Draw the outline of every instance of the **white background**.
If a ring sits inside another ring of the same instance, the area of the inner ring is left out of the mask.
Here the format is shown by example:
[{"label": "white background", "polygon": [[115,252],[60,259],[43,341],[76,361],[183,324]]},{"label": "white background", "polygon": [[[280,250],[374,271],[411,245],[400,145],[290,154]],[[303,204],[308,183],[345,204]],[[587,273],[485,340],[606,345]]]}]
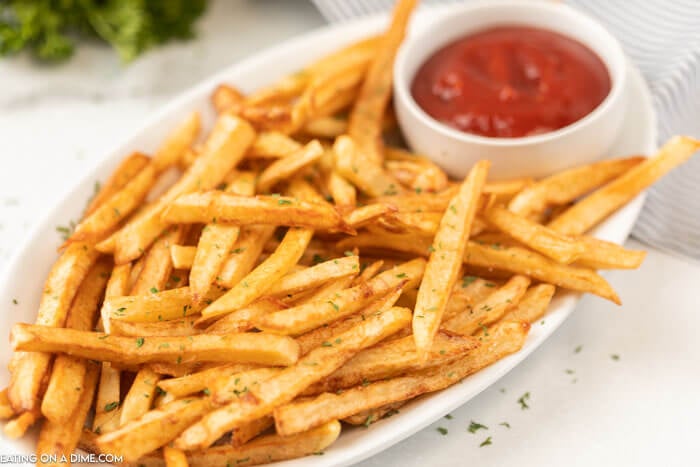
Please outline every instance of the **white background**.
[{"label": "white background", "polygon": [[[625,303],[620,308],[595,298],[584,298],[574,315],[539,349],[502,380],[445,419],[362,464],[368,466],[560,466],[689,466],[697,463],[700,410],[700,351],[698,347],[700,266],[651,250],[641,270],[630,272],[615,272],[607,276]],[[0,270],[26,231],[80,175],[99,160],[104,151],[140,126],[148,114],[180,91],[217,70],[260,49],[324,24],[322,19],[308,2],[294,0],[214,1],[198,27],[198,40],[169,46],[150,53],[124,68],[108,49],[96,46],[83,47],[69,64],[57,67],[40,66],[25,57],[0,62]],[[472,420],[490,427],[473,435],[466,430]],[[530,391],[530,409],[522,410],[516,399]],[[491,446],[478,447],[489,436],[493,437]],[[448,428],[448,435],[441,435],[437,427]],[[643,246],[631,241],[629,247],[639,248]],[[510,430],[498,424],[502,422],[510,423]]]}]

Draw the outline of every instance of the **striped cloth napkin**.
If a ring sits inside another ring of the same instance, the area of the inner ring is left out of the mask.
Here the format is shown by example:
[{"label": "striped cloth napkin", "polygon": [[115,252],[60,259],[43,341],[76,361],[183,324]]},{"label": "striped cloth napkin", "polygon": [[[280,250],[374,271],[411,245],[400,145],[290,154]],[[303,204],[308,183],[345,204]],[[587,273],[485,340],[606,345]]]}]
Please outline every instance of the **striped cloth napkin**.
[{"label": "striped cloth napkin", "polygon": [[[639,68],[649,84],[658,116],[659,144],[674,134],[685,134],[700,138],[700,2],[696,0],[631,0],[627,1],[593,0],[565,0],[568,4],[596,18],[620,40],[627,54]],[[700,260],[700,159],[697,155],[680,169],[672,172],[649,190],[649,195],[633,232],[636,238],[663,251],[683,255]],[[332,22],[341,21],[390,9],[395,0],[312,0],[327,19]],[[456,3],[466,0],[422,0],[423,4]]]}]

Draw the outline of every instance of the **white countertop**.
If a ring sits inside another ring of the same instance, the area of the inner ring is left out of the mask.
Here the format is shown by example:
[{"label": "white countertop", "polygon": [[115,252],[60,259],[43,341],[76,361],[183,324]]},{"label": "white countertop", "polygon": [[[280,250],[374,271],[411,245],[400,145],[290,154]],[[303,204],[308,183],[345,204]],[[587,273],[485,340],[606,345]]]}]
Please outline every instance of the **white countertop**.
[{"label": "white countertop", "polygon": [[[368,466],[560,466],[688,466],[698,462],[696,442],[700,412],[700,346],[696,345],[700,319],[697,294],[700,266],[651,250],[641,270],[609,273],[608,277],[625,304],[620,308],[590,296],[581,301],[575,314],[537,351],[503,379],[447,418],[362,464]],[[322,18],[307,2],[299,0],[215,1],[197,28],[201,31],[196,41],[170,45],[147,54],[127,68],[121,67],[112,52],[96,45],[83,48],[71,62],[61,67],[42,67],[25,58],[0,61],[0,271],[27,230],[83,172],[96,163],[108,148],[142,124],[148,114],[180,91],[217,70],[264,47],[323,24]],[[516,399],[530,391],[530,409],[522,410]],[[472,420],[490,427],[472,434],[466,430]],[[492,445],[478,447],[490,435]],[[437,427],[448,428],[448,435],[439,434]],[[643,247],[632,241],[630,247]]]}]

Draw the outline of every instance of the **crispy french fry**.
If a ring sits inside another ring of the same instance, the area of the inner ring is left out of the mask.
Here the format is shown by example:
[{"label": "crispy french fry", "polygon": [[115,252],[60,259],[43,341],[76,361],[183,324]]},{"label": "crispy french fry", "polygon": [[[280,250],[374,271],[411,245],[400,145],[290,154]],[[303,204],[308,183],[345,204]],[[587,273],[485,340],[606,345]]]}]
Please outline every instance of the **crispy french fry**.
[{"label": "crispy french fry", "polygon": [[[216,277],[238,237],[240,232],[240,227],[215,224],[209,224],[203,229],[200,237],[190,273],[189,280],[194,302],[199,302],[207,295]],[[252,196],[255,192],[255,173],[251,172],[237,173],[226,191],[235,194],[245,196]]]},{"label": "crispy french fry", "polygon": [[256,158],[277,159],[286,157],[300,150],[303,146],[295,140],[282,133],[273,131],[264,131],[259,133],[248,152],[247,157]]},{"label": "crispy french fry", "polygon": [[170,253],[172,265],[176,269],[191,269],[196,253],[196,246],[186,246],[174,244],[170,248]]},{"label": "crispy french fry", "polygon": [[412,178],[409,186],[417,193],[428,192],[437,192],[443,190],[448,184],[448,178],[444,171],[428,158],[399,148],[385,147],[384,154],[387,160],[387,166],[392,162],[408,162],[415,165],[417,170]]},{"label": "crispy french fry", "polygon": [[530,284],[530,279],[524,276],[519,275],[515,275],[505,284],[493,293],[477,304],[470,310],[457,314],[449,320],[443,323],[443,328],[451,332],[466,335],[471,335],[479,329],[496,321],[504,315],[509,310],[519,303]]},{"label": "crispy french fry", "polygon": [[358,256],[352,255],[334,259],[317,264],[309,268],[293,273],[288,274],[284,276],[271,287],[266,293],[277,296],[297,293],[306,289],[317,287],[331,280],[349,276],[359,273],[360,267]]},{"label": "crispy french fry", "polygon": [[567,235],[581,235],[605,219],[612,213],[631,200],[637,195],[674,168],[688,160],[700,147],[700,141],[687,137],[677,136],[667,141],[657,154],[638,164],[617,178],[592,193],[580,201],[553,220],[547,225],[552,229]]},{"label": "crispy french fry", "polygon": [[559,264],[539,254],[520,247],[497,245],[484,245],[469,241],[465,251],[464,258],[465,264],[509,272],[515,274],[520,274],[567,289],[595,294],[619,304],[621,300],[606,280],[590,269],[586,268]]},{"label": "crispy french fry", "polygon": [[542,212],[550,205],[564,205],[575,200],[626,172],[643,161],[644,157],[630,157],[625,158],[606,160],[560,172],[523,188],[509,202],[508,209],[515,214],[528,218]]},{"label": "crispy french fry", "polygon": [[[87,368],[87,364],[84,360],[65,355],[60,355],[55,358],[41,406],[41,413],[53,423],[58,424],[66,423],[76,409],[83,394]],[[100,259],[91,269],[77,292],[67,316],[65,325],[68,328],[91,332],[95,324],[99,303],[104,293],[111,267],[110,261]]]},{"label": "crispy french fry", "polygon": [[192,293],[189,287],[181,287],[145,295],[113,297],[109,297],[103,302],[102,314],[110,316],[110,321],[120,320],[132,322],[145,322],[158,323],[158,322],[178,319],[199,313],[210,302],[221,296],[225,292],[219,288],[212,288],[202,304],[193,304]]},{"label": "crispy french fry", "polygon": [[[114,266],[105,290],[105,299],[126,295],[132,287],[130,275],[132,270],[131,263],[126,263],[122,265]],[[102,328],[107,334],[111,333],[111,323],[109,315],[105,312],[103,313],[104,308],[100,308],[100,320],[102,324]]]},{"label": "crispy french fry", "polygon": [[196,327],[195,324],[197,318],[188,316],[180,319],[156,322],[132,322],[121,320],[113,320],[111,323],[111,334],[119,336],[144,337],[153,336],[189,336],[201,333],[201,330]]},{"label": "crispy french fry", "polygon": [[392,205],[381,203],[374,203],[359,207],[354,209],[344,216],[345,223],[353,228],[358,228],[374,222],[383,217],[388,215],[391,216],[396,212],[396,208]]},{"label": "crispy french fry", "polygon": [[96,433],[106,433],[113,431],[119,427],[120,416],[121,408],[119,407],[120,401],[120,391],[121,387],[120,378],[120,371],[107,362],[103,362],[101,366],[99,383],[95,403],[95,413],[93,421],[93,431]]},{"label": "crispy french fry", "polygon": [[[206,333],[219,334],[249,331],[255,327],[254,322],[260,316],[287,308],[287,305],[277,299],[267,297],[258,300],[245,307],[239,309],[225,315],[210,325],[206,329]],[[197,324],[199,325],[211,322],[211,319],[201,317]]]},{"label": "crispy french fry", "polygon": [[254,131],[248,123],[236,117],[225,115],[221,115],[203,147],[202,153],[187,170],[181,178],[164,194],[115,234],[115,263],[121,264],[138,258],[166,227],[160,217],[162,212],[170,202],[179,196],[198,190],[207,190],[216,187],[240,160],[255,137]]},{"label": "crispy french fry", "polygon": [[382,167],[362,153],[350,137],[343,135],[336,139],[333,148],[336,169],[338,173],[368,195],[376,197],[394,195],[402,191],[400,184],[387,172]]},{"label": "crispy french fry", "polygon": [[24,436],[27,430],[38,421],[41,415],[38,410],[30,410],[32,411],[27,411],[20,414],[6,423],[3,430],[5,436],[10,439],[18,439]]},{"label": "crispy french fry", "polygon": [[313,137],[332,139],[347,132],[348,122],[345,118],[325,116],[313,119],[307,122],[303,129],[304,133]]},{"label": "crispy french fry", "polygon": [[213,91],[211,98],[212,104],[218,114],[220,114],[227,111],[233,107],[241,104],[245,98],[245,97],[241,91],[233,86],[228,84],[221,84]]},{"label": "crispy french fry", "polygon": [[202,316],[207,319],[234,311],[246,306],[269,290],[275,282],[281,278],[297,263],[313,236],[313,231],[309,229],[297,228],[290,228],[277,249],[272,255],[247,275],[235,286],[225,294],[202,311]]},{"label": "crispy french fry", "polygon": [[177,398],[187,396],[204,390],[210,387],[216,380],[235,376],[247,371],[254,369],[254,365],[246,364],[226,364],[213,367],[180,377],[162,380],[158,381],[158,387],[169,394]]},{"label": "crispy french fry", "polygon": [[292,153],[274,162],[262,172],[258,181],[258,188],[260,192],[265,193],[275,186],[280,181],[290,178],[296,173],[319,160],[324,153],[323,147],[318,140],[312,140],[299,150]]},{"label": "crispy french fry", "polygon": [[379,298],[403,282],[416,283],[422,278],[426,262],[422,259],[416,259],[384,272],[367,282],[338,292],[331,300],[316,301],[261,316],[255,321],[256,327],[263,330],[290,335],[297,335],[311,330],[319,326],[335,321],[358,311],[374,299]]},{"label": "crispy french fry", "polygon": [[[91,267],[100,254],[83,243],[77,242],[71,244],[67,247],[53,266],[45,283],[37,316],[36,323],[43,326],[63,326],[73,299],[80,285]],[[8,392],[8,396],[14,410],[18,412],[31,411],[39,408],[38,398],[42,380],[45,376],[52,357],[46,353],[18,353],[13,356],[12,373]]]},{"label": "crispy french fry", "polygon": [[367,426],[383,418],[388,418],[398,413],[399,413],[399,408],[405,405],[406,401],[400,401],[365,411],[363,411],[342,419],[342,421],[352,425],[363,425]]},{"label": "crispy french fry", "polygon": [[163,215],[164,220],[171,223],[194,223],[211,222],[214,218],[218,222],[230,223],[236,225],[267,224],[303,227],[328,230],[347,231],[347,227],[338,213],[329,205],[299,200],[288,197],[259,195],[254,197],[243,197],[221,192],[212,191],[204,193],[194,193],[181,196],[168,206]]},{"label": "crispy french fry", "polygon": [[646,251],[634,250],[628,250],[621,246],[614,243],[587,236],[582,236],[577,239],[585,246],[585,253],[577,260],[576,264],[582,266],[594,269],[636,269],[641,265],[646,255]]},{"label": "crispy french fry", "polygon": [[540,319],[546,311],[557,288],[550,284],[539,284],[529,288],[523,295],[519,303],[512,307],[499,319],[504,322],[511,321],[517,321],[533,323]]},{"label": "crispy french fry", "polygon": [[359,96],[353,107],[349,120],[348,135],[356,141],[360,149],[373,164],[380,165],[383,161],[381,136],[383,115],[390,97],[393,78],[393,60],[402,41],[412,12],[416,4],[416,0],[400,0],[395,6],[390,27],[382,37],[370,65]]},{"label": "crispy french fry", "polygon": [[180,450],[167,446],[163,446],[163,456],[166,466],[167,467],[188,467],[188,463],[187,458],[184,452]]},{"label": "crispy french fry", "polygon": [[150,159],[147,155],[138,152],[134,152],[125,158],[105,182],[101,187],[97,182],[95,186],[96,194],[89,202],[84,214],[85,217],[89,217],[93,212],[107,200],[122,189],[126,185],[149,163]]},{"label": "crispy french fry", "polygon": [[232,432],[231,442],[232,446],[237,447],[243,446],[250,440],[255,438],[270,428],[274,426],[274,420],[272,416],[266,416],[250,422],[239,427]]},{"label": "crispy french fry", "polygon": [[184,226],[171,226],[154,242],[144,258],[143,267],[132,288],[130,294],[136,296],[156,293],[164,289],[166,284],[170,278],[173,267],[170,253],[171,245],[181,243],[184,239],[187,233],[187,228]]},{"label": "crispy french fry", "polygon": [[101,452],[108,452],[120,456],[124,456],[124,460],[128,462],[137,460],[146,454],[166,444],[176,437],[180,432],[200,418],[210,409],[210,402],[204,398],[187,398],[174,401],[159,408],[148,412],[138,419],[130,422],[116,430],[102,435],[96,439],[96,443]]},{"label": "crispy french fry", "polygon": [[5,387],[0,393],[0,420],[5,420],[10,418],[14,416],[15,412],[12,408],[9,399],[7,395],[8,390]]},{"label": "crispy french fry", "polygon": [[279,374],[283,370],[280,368],[256,368],[233,375],[223,375],[210,381],[211,400],[217,406],[225,405],[242,397],[259,387],[260,384]]},{"label": "crispy french fry", "polygon": [[254,225],[241,228],[241,232],[238,240],[234,245],[227,260],[225,261],[219,274],[216,278],[216,282],[220,287],[231,288],[253,269],[263,249],[265,244],[270,238],[274,232],[274,226],[262,225]]},{"label": "crispy french fry", "polygon": [[105,334],[19,323],[13,326],[11,340],[14,349],[35,352],[44,352],[65,353],[79,357],[131,365],[153,362],[189,363],[199,361],[266,364],[273,365],[288,365],[294,363],[298,357],[299,349],[298,344],[289,337],[260,333],[245,333],[221,335],[201,335],[182,337],[158,337],[136,338],[112,336]]},{"label": "crispy french fry", "polygon": [[[80,397],[68,419],[60,422],[48,419],[43,422],[38,438],[36,451],[38,456],[49,456],[49,461],[41,464],[52,465],[69,465],[60,461],[62,456],[70,457],[77,446],[92,404],[99,373],[99,365],[90,363],[86,371],[81,386]],[[57,456],[58,461],[53,461],[50,456]]]},{"label": "crispy french fry", "polygon": [[586,247],[574,238],[561,234],[556,231],[513,213],[504,207],[498,206],[493,206],[484,213],[485,219],[495,227],[532,249],[560,263],[569,264],[576,260],[584,254]]},{"label": "crispy french fry", "polygon": [[328,178],[328,190],[336,205],[342,207],[354,207],[356,204],[357,195],[355,187],[339,174],[336,170],[332,170]]},{"label": "crispy french fry", "polygon": [[146,367],[140,370],[136,375],[132,384],[121,405],[120,426],[124,425],[130,421],[138,418],[145,414],[150,409],[156,393],[156,387],[161,375]]},{"label": "crispy french fry", "polygon": [[433,338],[439,327],[446,307],[449,294],[457,280],[462,264],[465,247],[478,206],[480,196],[490,165],[489,161],[482,161],[474,165],[444,214],[433,242],[434,247],[430,254],[418,292],[413,318],[412,329],[419,361],[423,362],[427,361]]},{"label": "crispy french fry", "polygon": [[209,446],[228,430],[269,414],[276,406],[290,401],[305,388],[331,373],[359,351],[374,344],[408,324],[410,320],[410,311],[402,308],[393,308],[384,312],[376,314],[347,331],[335,337],[330,345],[319,347],[300,359],[298,364],[283,370],[277,375],[261,383],[254,392],[239,398],[227,405],[208,414],[181,434],[175,441],[175,446],[181,449],[205,448]]},{"label": "crispy french fry", "polygon": [[360,412],[413,398],[425,393],[437,391],[460,381],[465,377],[520,349],[527,335],[529,325],[520,323],[503,323],[492,327],[480,346],[463,358],[437,368],[411,373],[405,376],[369,384],[344,391],[340,394],[326,393],[307,401],[294,402],[276,408],[274,413],[277,432],[285,436],[304,431],[324,423],[329,419],[344,418]]}]

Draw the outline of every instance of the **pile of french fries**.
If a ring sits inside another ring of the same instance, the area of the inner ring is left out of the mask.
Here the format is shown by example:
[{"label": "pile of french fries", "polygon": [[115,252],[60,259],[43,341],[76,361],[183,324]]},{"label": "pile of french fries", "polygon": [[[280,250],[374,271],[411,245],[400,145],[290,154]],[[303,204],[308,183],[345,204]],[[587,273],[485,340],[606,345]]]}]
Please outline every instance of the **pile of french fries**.
[{"label": "pile of french fries", "polygon": [[[195,112],[175,128],[152,155],[137,153],[127,157],[91,202],[47,278],[35,324],[16,324],[12,330],[11,383],[0,395],[0,415],[6,436],[19,437],[32,425],[40,424],[37,454],[68,455],[77,448],[116,456],[126,464],[179,466],[252,465],[320,453],[340,436],[341,423],[367,426],[393,413],[410,399],[448,387],[521,348],[531,323],[542,317],[557,289],[592,293],[619,304],[618,296],[597,269],[637,269],[645,255],[585,234],[699,149],[700,142],[682,136],[671,139],[655,156],[606,160],[536,180],[488,181],[489,161],[477,162],[463,181],[452,181],[428,158],[382,143],[395,126],[390,110],[392,63],[415,1],[401,0],[385,34],[354,43],[248,96],[225,84],[211,95],[219,120],[200,142],[200,116]],[[177,170],[180,178],[163,191],[163,180]]]}]

